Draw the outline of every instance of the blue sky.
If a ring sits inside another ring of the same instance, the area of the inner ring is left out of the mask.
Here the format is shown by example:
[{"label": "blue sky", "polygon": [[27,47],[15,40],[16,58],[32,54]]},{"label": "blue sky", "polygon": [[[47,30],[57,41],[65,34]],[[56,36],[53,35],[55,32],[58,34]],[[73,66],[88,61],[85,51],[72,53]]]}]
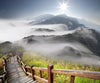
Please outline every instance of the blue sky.
[{"label": "blue sky", "polygon": [[[63,0],[0,0],[0,19],[13,19],[17,18],[32,17],[47,13],[50,14],[48,13],[53,14],[62,14],[62,13],[58,11],[61,10],[57,7],[59,7],[59,3],[57,2],[61,2],[62,4]],[[100,0],[68,0],[68,1],[68,5],[70,6],[68,9],[68,13],[66,10],[65,14],[72,16],[80,17],[81,18],[91,21],[95,23],[100,24]],[[67,0],[64,0],[66,1],[67,1]]]}]

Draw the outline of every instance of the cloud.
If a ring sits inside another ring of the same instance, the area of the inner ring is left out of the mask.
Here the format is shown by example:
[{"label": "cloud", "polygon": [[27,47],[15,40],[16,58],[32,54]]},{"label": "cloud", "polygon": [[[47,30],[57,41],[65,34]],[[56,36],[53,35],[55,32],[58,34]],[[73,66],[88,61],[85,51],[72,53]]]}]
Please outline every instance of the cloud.
[{"label": "cloud", "polygon": [[27,34],[24,33],[28,31],[27,30],[30,28],[23,23],[26,21],[22,20],[24,21],[15,20],[17,21],[13,20],[0,20],[0,41],[16,41],[21,39],[22,38]]}]

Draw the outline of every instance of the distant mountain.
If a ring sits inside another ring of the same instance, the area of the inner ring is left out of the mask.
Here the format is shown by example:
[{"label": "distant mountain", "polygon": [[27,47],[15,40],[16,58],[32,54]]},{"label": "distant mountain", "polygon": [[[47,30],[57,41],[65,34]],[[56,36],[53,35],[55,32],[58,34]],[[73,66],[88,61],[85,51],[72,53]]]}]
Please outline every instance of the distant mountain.
[{"label": "distant mountain", "polygon": [[70,16],[64,15],[65,14],[55,16],[53,15],[45,14],[47,15],[41,15],[41,16],[34,18],[36,19],[31,22],[28,23],[32,25],[46,24],[66,24],[69,28],[69,30],[76,29],[78,27],[86,27],[94,29],[99,32],[100,32],[100,25],[95,24],[91,22],[87,21],[86,20],[73,17],[68,17]]},{"label": "distant mountain", "polygon": [[[55,43],[53,44],[62,43],[67,43],[65,44],[69,43],[72,48],[75,49],[72,47],[75,47],[75,43],[77,42],[77,44],[76,45],[82,47],[83,48],[84,47],[92,52],[90,54],[93,52],[95,56],[96,55],[100,57],[100,42],[99,44],[100,40],[100,34],[94,30],[93,29],[83,28],[79,28],[77,29],[72,33],[67,34],[63,35],[51,35],[45,36],[47,35],[36,36],[32,35],[28,37],[23,38],[25,39],[23,40],[28,43],[26,44],[31,44],[31,45],[35,43]],[[87,55],[88,57],[88,53],[85,53]],[[31,43],[28,42],[31,40]],[[80,49],[82,48],[78,48],[78,50]],[[81,49],[80,53],[81,55],[81,50],[82,51]],[[83,55],[84,52],[82,52]]]},{"label": "distant mountain", "polygon": [[79,42],[84,45],[95,54],[99,56],[100,56],[100,50],[99,52],[100,48],[100,42],[99,44],[100,40],[100,34],[96,32],[96,31],[92,29],[87,29],[82,28],[78,29],[72,34],[65,35],[61,36],[57,36],[52,39],[53,40],[59,41],[62,42],[60,41],[65,42],[76,42],[74,41]]},{"label": "distant mountain", "polygon": [[36,18],[32,21],[28,23],[31,25],[30,31],[29,29],[28,35],[18,42],[19,44],[20,45],[21,45],[27,50],[31,51],[35,53],[39,53],[41,55],[45,55],[49,57],[50,58],[58,58],[64,60],[72,60],[72,61],[76,60],[77,62],[79,59],[81,63],[82,59],[84,61],[87,63],[86,59],[87,60],[91,61],[94,65],[94,59],[96,63],[100,63],[99,61],[100,59],[100,33],[95,30],[95,25],[93,24],[94,25],[94,29],[91,29],[91,23],[82,22],[82,20],[71,17],[64,15],[59,15],[55,16],[51,15],[42,15]]},{"label": "distant mountain", "polygon": [[53,17],[54,17],[54,15],[48,14],[43,14],[45,15],[41,15],[39,16],[34,18],[32,22],[28,23],[31,25],[37,24],[44,21]]},{"label": "distant mountain", "polygon": [[0,53],[6,53],[10,52],[12,47],[12,43],[8,41],[0,43]]},{"label": "distant mountain", "polygon": [[95,24],[91,22],[81,19],[78,19],[78,22],[85,25],[86,26],[90,28],[94,29],[99,32],[100,32],[100,25]]},{"label": "distant mountain", "polygon": [[55,30],[49,29],[39,28],[34,31],[41,32],[53,32]]},{"label": "distant mountain", "polygon": [[[71,30],[81,27],[85,27],[84,28],[86,27],[82,24],[78,23],[77,19],[70,17],[69,17],[65,15],[59,15],[55,16],[49,16],[49,19],[47,15],[47,18],[45,18],[46,16],[43,17],[41,21],[41,17],[38,22],[38,19],[37,21],[33,21],[28,24],[35,25],[39,25],[43,24],[41,25],[45,24],[43,25],[48,24],[63,24],[67,25],[68,29]],[[38,16],[38,18],[39,18],[39,17]]]},{"label": "distant mountain", "polygon": [[38,41],[34,39],[33,40],[33,36],[28,36],[30,37],[24,37],[23,39],[24,43],[31,44],[39,42],[40,41]]}]

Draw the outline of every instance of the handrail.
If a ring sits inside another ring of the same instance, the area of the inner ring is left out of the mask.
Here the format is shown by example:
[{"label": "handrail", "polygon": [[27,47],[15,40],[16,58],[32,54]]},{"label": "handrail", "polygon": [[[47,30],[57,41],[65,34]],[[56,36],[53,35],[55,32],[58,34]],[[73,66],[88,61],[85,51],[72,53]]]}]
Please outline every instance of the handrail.
[{"label": "handrail", "polygon": [[35,75],[34,77],[39,80],[43,82],[44,83],[48,83],[48,80],[46,80],[42,78]]},{"label": "handrail", "polygon": [[7,68],[7,62],[5,58],[4,57],[2,63],[3,61],[3,75],[0,76],[1,82],[4,83],[4,82],[7,78],[6,74],[7,76],[7,71],[6,66]]},{"label": "handrail", "polygon": [[[53,83],[53,73],[60,74],[70,75],[71,76],[70,83],[74,83],[75,77],[75,76],[88,78],[93,79],[100,80],[100,72],[92,71],[88,71],[78,70],[74,70],[60,69],[53,69],[53,65],[48,65],[48,68],[44,68],[31,66],[27,66],[24,64],[19,56],[17,56],[17,60],[21,66],[21,67],[24,66],[25,71],[26,75],[28,75],[32,76],[33,80],[37,79],[43,82],[44,83]],[[44,71],[48,72],[48,80],[43,79],[42,76],[42,71]],[[34,72],[36,71],[34,70],[39,70],[40,72],[40,77],[36,76]],[[28,69],[31,70],[31,73],[27,71]]]},{"label": "handrail", "polygon": [[100,72],[93,71],[89,71],[77,70],[72,70],[58,69],[52,69],[52,73],[63,74],[75,76],[84,77],[93,79],[100,80]]},{"label": "handrail", "polygon": [[34,67],[31,69],[37,70],[46,71],[47,73],[48,69],[47,68],[35,67]]}]

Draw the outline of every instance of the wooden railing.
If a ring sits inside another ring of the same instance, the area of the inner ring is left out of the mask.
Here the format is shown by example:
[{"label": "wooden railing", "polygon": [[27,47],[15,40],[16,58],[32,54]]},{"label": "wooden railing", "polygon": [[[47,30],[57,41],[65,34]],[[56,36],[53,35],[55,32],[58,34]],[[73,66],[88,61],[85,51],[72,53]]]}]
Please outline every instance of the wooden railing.
[{"label": "wooden railing", "polygon": [[1,82],[0,83],[4,83],[7,78],[7,62],[5,58],[3,58],[3,73],[4,74],[0,75]]},{"label": "wooden railing", "polygon": [[[25,74],[30,76],[34,79],[32,80],[38,79],[38,80],[43,82],[44,83],[53,83],[53,75],[54,73],[58,74],[62,74],[69,75],[71,76],[70,81],[70,83],[74,83],[75,77],[76,76],[88,78],[99,80],[100,80],[100,72],[92,71],[87,71],[77,70],[73,70],[59,69],[53,69],[53,65],[48,65],[48,68],[43,68],[31,66],[27,66],[24,64],[19,56],[17,56],[17,60],[18,62],[21,66],[21,67],[25,73]],[[42,71],[44,71],[48,72],[48,80],[47,80],[43,78],[42,77]],[[35,74],[35,70],[39,70],[40,72],[40,77],[36,76]],[[27,71],[27,70],[31,70],[31,73]]]}]

